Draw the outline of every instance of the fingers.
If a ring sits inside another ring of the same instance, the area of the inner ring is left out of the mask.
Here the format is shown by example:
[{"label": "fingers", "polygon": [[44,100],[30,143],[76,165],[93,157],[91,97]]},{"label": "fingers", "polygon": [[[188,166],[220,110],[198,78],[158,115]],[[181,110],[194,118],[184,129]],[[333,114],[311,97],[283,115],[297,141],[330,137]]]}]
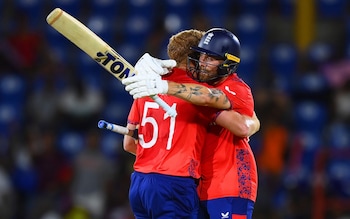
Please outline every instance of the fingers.
[{"label": "fingers", "polygon": [[139,94],[143,93],[146,95],[144,96],[149,96],[149,93],[147,88],[143,87],[138,87],[140,88],[136,88],[130,91],[129,94],[133,96],[136,94]]},{"label": "fingers", "polygon": [[132,77],[126,78],[121,81],[123,85],[127,85],[140,81],[140,77],[142,76],[139,75],[137,75]]},{"label": "fingers", "polygon": [[137,92],[139,93],[135,93],[133,96],[134,99],[142,98],[147,96],[151,96],[147,93],[149,92]]},{"label": "fingers", "polygon": [[132,83],[135,83],[140,81],[144,81],[150,79],[151,79],[158,76],[159,77],[158,75],[144,74],[138,74],[132,77],[126,78],[121,81],[123,85],[128,85]]},{"label": "fingers", "polygon": [[129,94],[133,96],[134,99],[136,99],[148,96],[154,95],[153,89],[149,89],[149,88],[145,86],[140,86],[142,87],[137,87],[130,90],[129,93]]},{"label": "fingers", "polygon": [[130,91],[137,88],[145,85],[145,81],[139,81],[141,82],[137,82],[129,84],[125,87],[125,90],[129,92]]},{"label": "fingers", "polygon": [[171,59],[165,60],[158,59],[151,56],[147,53],[145,53],[137,62],[135,66],[135,69],[138,74],[144,73],[148,74],[152,74],[163,75],[168,73],[170,69],[171,69],[176,66],[176,61]]},{"label": "fingers", "polygon": [[145,53],[138,61],[135,66],[135,70],[139,73],[137,74],[144,73],[154,73],[158,74],[158,75],[163,73],[163,69],[161,65],[157,62],[156,58],[151,57],[148,53]]},{"label": "fingers", "polygon": [[157,63],[153,61],[153,59],[147,62],[141,62],[137,70],[138,73],[145,74],[155,74],[159,75],[163,73],[163,68]]}]

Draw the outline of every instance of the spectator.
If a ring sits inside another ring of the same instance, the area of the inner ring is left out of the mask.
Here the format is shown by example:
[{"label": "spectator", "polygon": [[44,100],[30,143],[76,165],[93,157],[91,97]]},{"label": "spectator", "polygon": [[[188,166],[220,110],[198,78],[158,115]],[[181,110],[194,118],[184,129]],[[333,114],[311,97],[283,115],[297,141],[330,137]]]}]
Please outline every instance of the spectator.
[{"label": "spectator", "polygon": [[106,190],[108,184],[112,178],[114,171],[113,165],[102,152],[99,147],[100,141],[100,133],[93,129],[88,131],[86,139],[86,147],[75,157],[73,166],[74,172],[73,181],[71,187],[72,191],[73,203],[75,207],[79,207],[87,210],[93,219],[99,219],[103,218],[105,210]]}]

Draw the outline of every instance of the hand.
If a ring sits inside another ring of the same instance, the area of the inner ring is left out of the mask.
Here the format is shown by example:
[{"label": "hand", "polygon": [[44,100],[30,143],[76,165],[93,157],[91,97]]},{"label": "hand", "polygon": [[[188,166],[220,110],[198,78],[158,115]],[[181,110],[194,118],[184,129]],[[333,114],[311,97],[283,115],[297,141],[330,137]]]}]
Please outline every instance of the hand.
[{"label": "hand", "polygon": [[159,94],[163,94],[167,93],[168,89],[168,83],[166,80],[162,80],[160,75],[157,74],[153,72],[149,73],[141,72],[140,73],[132,77],[127,78],[122,80],[122,84],[126,85],[125,90],[129,92],[129,94],[133,96],[134,100],[135,99],[147,96],[151,96]]},{"label": "hand", "polygon": [[140,73],[142,71],[148,73],[152,72],[157,74],[160,75],[164,75],[170,72],[169,71],[169,70],[176,66],[176,61],[171,59],[165,60],[158,59],[153,57],[148,54],[150,53],[145,53],[137,62],[135,66],[135,68],[136,72]]}]

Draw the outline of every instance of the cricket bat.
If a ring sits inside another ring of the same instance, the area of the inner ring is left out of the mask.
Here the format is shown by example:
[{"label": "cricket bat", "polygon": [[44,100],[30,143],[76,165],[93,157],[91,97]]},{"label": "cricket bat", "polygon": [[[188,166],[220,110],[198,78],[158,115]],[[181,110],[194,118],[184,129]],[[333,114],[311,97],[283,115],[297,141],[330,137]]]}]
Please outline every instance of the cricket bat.
[{"label": "cricket bat", "polygon": [[[125,78],[131,77],[137,74],[133,66],[128,62],[119,54],[112,48],[103,40],[81,22],[66,12],[59,8],[55,8],[46,18],[47,23],[69,40],[93,59],[99,64],[106,70],[114,76],[120,81]],[[161,106],[171,117],[175,117],[177,113],[175,109],[170,107],[167,103],[158,96],[155,95],[150,97]]]}]

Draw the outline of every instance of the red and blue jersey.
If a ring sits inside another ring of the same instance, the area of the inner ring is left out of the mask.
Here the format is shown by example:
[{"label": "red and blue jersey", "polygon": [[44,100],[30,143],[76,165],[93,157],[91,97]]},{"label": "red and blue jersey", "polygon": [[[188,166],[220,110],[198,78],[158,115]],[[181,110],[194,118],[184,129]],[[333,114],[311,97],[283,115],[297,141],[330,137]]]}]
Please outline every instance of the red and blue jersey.
[{"label": "red and blue jersey", "polygon": [[[218,110],[207,107],[197,106],[176,97],[168,95],[160,95],[161,100],[162,99],[177,111],[177,116],[173,118],[167,115],[165,111],[161,108],[150,97],[141,98],[134,101],[128,117],[128,122],[139,126],[139,138],[134,166],[134,170],[143,173],[157,173],[175,176],[191,177],[196,178],[200,177],[201,154],[206,136],[208,126],[213,120]],[[165,79],[181,83],[197,83],[188,77],[185,71],[177,68],[173,69],[173,72]]]},{"label": "red and blue jersey", "polygon": [[[226,129],[216,125],[212,125],[209,129],[205,142],[205,146],[203,147],[201,168],[202,170],[202,179],[198,188],[199,194],[201,200],[210,200],[225,197],[236,197],[248,199],[255,202],[257,194],[257,169],[255,159],[247,138],[238,137]],[[228,77],[225,81],[216,87],[224,92],[230,100],[232,105],[232,109],[244,115],[253,116],[254,106],[254,102],[250,87],[245,83],[235,74]]]}]

